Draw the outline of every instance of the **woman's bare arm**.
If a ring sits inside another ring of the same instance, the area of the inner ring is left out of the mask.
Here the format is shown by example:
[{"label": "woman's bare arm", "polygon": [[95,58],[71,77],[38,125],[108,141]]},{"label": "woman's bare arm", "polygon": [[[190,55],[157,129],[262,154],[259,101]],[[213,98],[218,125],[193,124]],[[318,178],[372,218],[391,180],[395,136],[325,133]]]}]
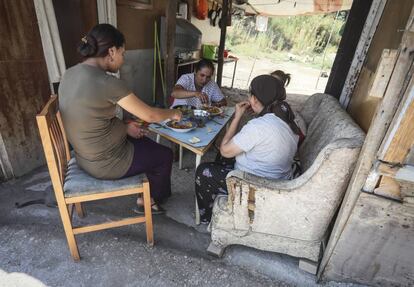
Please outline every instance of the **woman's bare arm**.
[{"label": "woman's bare arm", "polygon": [[243,150],[235,144],[232,140],[234,136],[236,133],[237,128],[243,114],[250,105],[247,101],[245,102],[237,103],[234,118],[226,132],[221,143],[220,147],[220,151],[221,155],[227,158],[235,157],[243,152]]},{"label": "woman's bare arm", "polygon": [[183,87],[181,85],[178,85],[174,86],[171,96],[178,99],[185,99],[187,98],[196,97],[200,99],[202,103],[204,103],[208,102],[208,95],[202,92],[198,91],[191,91],[187,90]]},{"label": "woman's bare arm", "polygon": [[163,109],[152,107],[148,105],[141,100],[132,93],[118,101],[117,104],[130,113],[139,118],[145,121],[150,123],[159,122],[163,121],[167,119],[180,120],[181,118],[181,111],[174,109]]}]

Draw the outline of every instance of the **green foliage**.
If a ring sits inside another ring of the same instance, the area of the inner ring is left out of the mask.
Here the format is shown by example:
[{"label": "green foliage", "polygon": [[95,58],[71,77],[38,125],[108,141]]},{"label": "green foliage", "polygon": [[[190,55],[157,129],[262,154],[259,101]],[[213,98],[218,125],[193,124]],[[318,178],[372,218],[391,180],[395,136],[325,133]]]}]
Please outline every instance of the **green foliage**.
[{"label": "green foliage", "polygon": [[227,38],[227,48],[238,54],[249,56],[259,56],[273,58],[275,54],[284,55],[288,53],[291,55],[298,55],[295,60],[300,60],[314,66],[322,63],[322,58],[326,47],[326,57],[324,66],[330,68],[333,62],[333,59],[339,44],[348,13],[347,11],[341,11],[335,20],[337,13],[333,13],[320,15],[300,16],[282,17],[275,17],[269,18],[268,27],[267,32],[258,32],[255,28],[255,17],[245,17],[234,21],[234,26],[228,31]]}]

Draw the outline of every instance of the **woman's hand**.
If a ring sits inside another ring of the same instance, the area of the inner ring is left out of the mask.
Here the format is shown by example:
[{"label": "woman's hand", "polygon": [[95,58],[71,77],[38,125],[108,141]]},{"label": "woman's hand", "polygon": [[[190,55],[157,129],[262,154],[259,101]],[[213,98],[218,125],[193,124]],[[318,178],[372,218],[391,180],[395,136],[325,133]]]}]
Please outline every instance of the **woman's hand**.
[{"label": "woman's hand", "polygon": [[204,104],[209,102],[209,98],[207,94],[203,92],[196,91],[195,93],[195,97],[200,99],[200,101]]},{"label": "woman's hand", "polygon": [[241,118],[241,117],[244,113],[250,106],[250,103],[248,101],[244,101],[237,104],[236,103],[235,114],[235,118]]},{"label": "woman's hand", "polygon": [[182,112],[180,110],[176,109],[171,109],[170,112],[171,110],[171,114],[170,118],[171,120],[180,121],[182,117]]},{"label": "woman's hand", "polygon": [[130,137],[138,139],[139,138],[141,138],[145,136],[149,133],[147,129],[143,128],[140,124],[134,121],[131,121],[127,123],[127,133]]}]

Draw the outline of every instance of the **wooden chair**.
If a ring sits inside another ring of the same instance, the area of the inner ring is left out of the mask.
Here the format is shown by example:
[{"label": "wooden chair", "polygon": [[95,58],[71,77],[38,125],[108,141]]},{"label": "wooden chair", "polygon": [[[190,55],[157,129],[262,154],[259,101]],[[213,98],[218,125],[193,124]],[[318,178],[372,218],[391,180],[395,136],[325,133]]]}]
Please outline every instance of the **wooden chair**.
[{"label": "wooden chair", "polygon": [[[149,184],[145,176],[140,175],[118,180],[100,180],[90,176],[80,169],[76,163],[76,159],[71,157],[67,140],[60,113],[58,109],[58,101],[56,95],[52,95],[43,110],[36,117],[46,159],[61,218],[71,254],[75,261],[80,260],[80,257],[75,237],[74,235],[137,223],[146,223],[147,243],[153,247],[153,232]],[[143,193],[145,216],[132,217],[116,221],[112,221],[91,225],[74,227],[72,223],[73,207],[75,206],[77,212],[80,217],[84,216],[83,209],[81,203],[89,201],[97,200],[130,195]]]}]

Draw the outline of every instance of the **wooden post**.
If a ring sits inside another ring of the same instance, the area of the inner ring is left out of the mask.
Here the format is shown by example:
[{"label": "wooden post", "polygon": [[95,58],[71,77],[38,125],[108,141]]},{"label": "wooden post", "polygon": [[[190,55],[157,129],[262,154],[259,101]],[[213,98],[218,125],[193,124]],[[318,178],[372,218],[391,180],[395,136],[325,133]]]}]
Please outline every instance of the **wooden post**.
[{"label": "wooden post", "polygon": [[221,19],[221,28],[220,41],[218,53],[218,57],[217,78],[217,83],[220,88],[222,83],[222,78],[224,59],[224,52],[226,36],[226,32],[228,19],[228,6],[229,0],[223,0],[222,15],[223,15]]},{"label": "wooden post", "polygon": [[176,17],[177,5],[177,0],[169,0],[166,10],[166,34],[167,32],[166,38],[167,48],[166,46],[165,65],[166,92],[164,96],[164,106],[168,108],[168,99],[171,94],[173,87],[175,83],[175,56],[174,52],[175,42]]},{"label": "wooden post", "polygon": [[357,46],[353,59],[339,98],[341,104],[344,109],[347,109],[348,106],[355,87],[356,85],[367,54],[370,44],[382,15],[387,0],[373,0],[371,7]]},{"label": "wooden post", "polygon": [[354,0],[346,21],[345,26],[338,49],[325,90],[325,92],[337,98],[339,98],[352,62],[365,22],[369,13],[372,2],[372,0]]}]

